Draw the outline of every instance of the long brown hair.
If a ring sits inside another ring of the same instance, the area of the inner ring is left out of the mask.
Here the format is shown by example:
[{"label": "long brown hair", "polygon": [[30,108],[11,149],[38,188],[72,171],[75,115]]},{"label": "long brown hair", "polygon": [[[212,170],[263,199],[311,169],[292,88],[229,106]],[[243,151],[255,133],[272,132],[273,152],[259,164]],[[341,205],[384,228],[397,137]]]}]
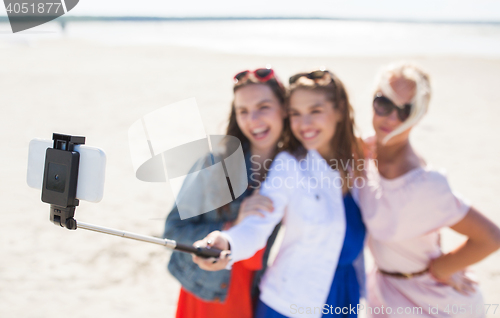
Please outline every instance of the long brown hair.
[{"label": "long brown hair", "polygon": [[[283,85],[278,81],[273,78],[265,82],[261,82],[254,78],[250,76],[246,81],[236,83],[233,88],[233,95],[240,89],[247,86],[260,84],[270,87],[273,93],[283,107],[285,107],[286,95],[286,91]],[[239,127],[236,120],[236,112],[233,97],[226,134],[232,136],[237,137],[241,141],[243,148],[245,155],[249,149],[250,143],[247,137],[243,133]],[[285,117],[284,122],[284,128],[290,125]],[[279,144],[283,144],[283,134],[278,143]]]},{"label": "long brown hair", "polygon": [[[290,98],[296,90],[307,90],[325,94],[326,98],[333,103],[333,107],[341,113],[342,119],[337,125],[334,136],[332,138],[330,144],[333,154],[332,158],[323,158],[329,162],[335,161],[345,164],[338,164],[334,167],[338,169],[345,181],[344,185],[348,184],[346,178],[348,178],[349,174],[346,168],[348,162],[355,177],[361,176],[361,171],[357,169],[357,163],[364,158],[363,153],[362,140],[355,135],[355,128],[354,111],[350,103],[344,84],[333,73],[329,72],[332,80],[326,83],[314,81],[304,76],[291,85],[288,95],[286,104],[288,109]],[[292,133],[290,126],[288,126],[284,133],[284,150],[286,150],[296,157],[304,157],[307,151],[299,140]]]},{"label": "long brown hair", "polygon": [[[279,80],[273,78],[263,83],[250,75],[245,81],[238,81],[233,88],[233,95],[241,88],[251,85],[265,85],[271,88],[273,93],[280,103],[281,107],[285,107],[286,97],[286,90]],[[231,104],[231,108],[228,125],[226,131],[226,135],[237,137],[240,141],[245,155],[250,151],[250,142],[246,136],[243,133],[238,125],[236,118],[236,114],[234,102],[234,96]],[[275,149],[271,157],[272,160],[280,150],[280,148],[284,143],[284,131],[288,130],[289,124],[288,118],[285,118],[283,124],[283,131]],[[221,216],[229,214],[229,203],[217,209],[218,215]]]}]

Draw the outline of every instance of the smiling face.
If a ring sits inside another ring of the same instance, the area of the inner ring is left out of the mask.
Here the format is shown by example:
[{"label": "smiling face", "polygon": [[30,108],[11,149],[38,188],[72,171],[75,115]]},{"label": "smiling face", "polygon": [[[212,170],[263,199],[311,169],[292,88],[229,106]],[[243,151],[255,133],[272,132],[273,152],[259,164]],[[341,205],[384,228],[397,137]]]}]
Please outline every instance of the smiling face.
[{"label": "smiling face", "polygon": [[[416,91],[416,83],[400,76],[393,76],[389,79],[389,83],[394,93],[390,98],[394,104],[398,106],[411,103]],[[372,121],[378,143],[382,143],[385,137],[397,128],[403,123],[398,117],[396,110],[393,110],[388,116],[381,116],[374,112],[373,113],[373,121]],[[405,131],[391,138],[386,145],[397,144],[408,140],[411,127]],[[382,90],[379,90],[380,93],[387,97]]]},{"label": "smiling face", "polygon": [[285,117],[285,113],[280,102],[270,87],[264,84],[252,84],[240,88],[235,92],[234,99],[234,104],[237,124],[242,132],[249,140],[252,148],[258,150],[266,152],[275,148],[283,129],[283,120]]},{"label": "smiling face", "polygon": [[325,158],[332,154],[331,141],[335,133],[337,125],[341,120],[341,115],[339,111],[334,108],[333,102],[327,99],[326,93],[307,89],[296,89],[290,97],[289,106],[290,125],[293,135],[298,139],[307,150],[316,150]]}]

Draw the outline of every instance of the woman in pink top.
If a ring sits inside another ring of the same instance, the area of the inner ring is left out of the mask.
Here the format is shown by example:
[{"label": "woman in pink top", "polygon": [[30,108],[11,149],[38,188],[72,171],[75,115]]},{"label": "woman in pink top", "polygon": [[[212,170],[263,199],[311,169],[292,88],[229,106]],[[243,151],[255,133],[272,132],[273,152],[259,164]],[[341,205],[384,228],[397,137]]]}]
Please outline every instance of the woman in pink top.
[{"label": "woman in pink top", "polygon": [[[368,301],[366,310],[368,317],[485,317],[482,295],[475,284],[465,273],[466,267],[483,259],[500,248],[500,229],[451,190],[446,177],[429,166],[413,149],[409,139],[410,130],[426,113],[430,97],[429,77],[417,67],[405,64],[387,66],[380,74],[373,104],[374,109],[373,122],[376,135],[367,141],[372,159],[368,168],[366,185],[360,189],[360,200],[363,217],[369,234],[368,245],[374,257],[376,268],[368,277]],[[443,255],[439,243],[439,230],[447,226],[469,238],[466,242],[451,252]]]}]

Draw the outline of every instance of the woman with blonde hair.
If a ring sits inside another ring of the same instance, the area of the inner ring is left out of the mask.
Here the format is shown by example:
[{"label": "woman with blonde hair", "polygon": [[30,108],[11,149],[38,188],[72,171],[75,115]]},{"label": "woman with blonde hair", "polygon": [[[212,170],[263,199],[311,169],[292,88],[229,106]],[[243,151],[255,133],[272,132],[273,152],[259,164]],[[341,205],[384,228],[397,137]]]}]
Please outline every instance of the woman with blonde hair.
[{"label": "woman with blonde hair", "polygon": [[[367,185],[360,190],[361,209],[368,233],[367,243],[374,257],[376,268],[369,276],[367,312],[369,317],[484,317],[482,297],[474,282],[467,275],[466,268],[490,255],[500,247],[500,229],[451,189],[446,176],[432,168],[413,148],[409,138],[412,128],[420,121],[427,111],[431,94],[431,89],[428,75],[419,68],[410,64],[403,63],[391,65],[383,69],[378,78],[373,103],[373,125],[376,135],[366,141],[371,147],[372,160],[367,173]],[[467,241],[449,253],[443,254],[440,248],[439,229],[448,227],[467,237]]]}]

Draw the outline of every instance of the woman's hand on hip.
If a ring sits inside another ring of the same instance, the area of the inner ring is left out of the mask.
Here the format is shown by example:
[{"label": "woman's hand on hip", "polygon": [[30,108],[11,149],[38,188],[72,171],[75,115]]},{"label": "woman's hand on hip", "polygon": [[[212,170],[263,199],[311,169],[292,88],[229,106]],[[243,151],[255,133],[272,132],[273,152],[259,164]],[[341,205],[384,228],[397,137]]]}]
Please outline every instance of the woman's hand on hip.
[{"label": "woman's hand on hip", "polygon": [[429,271],[430,274],[437,282],[448,285],[455,289],[458,292],[464,295],[468,295],[475,292],[476,288],[477,282],[468,277],[465,270],[461,270],[450,275],[444,275],[440,274],[439,270],[433,264],[435,260],[430,262]]},{"label": "woman's hand on hip", "polygon": [[464,295],[469,295],[475,292],[476,288],[475,289],[475,285],[477,285],[477,282],[471,279],[466,275],[465,271],[460,271],[458,272],[453,274],[445,283],[450,286],[452,287],[458,292]]}]

